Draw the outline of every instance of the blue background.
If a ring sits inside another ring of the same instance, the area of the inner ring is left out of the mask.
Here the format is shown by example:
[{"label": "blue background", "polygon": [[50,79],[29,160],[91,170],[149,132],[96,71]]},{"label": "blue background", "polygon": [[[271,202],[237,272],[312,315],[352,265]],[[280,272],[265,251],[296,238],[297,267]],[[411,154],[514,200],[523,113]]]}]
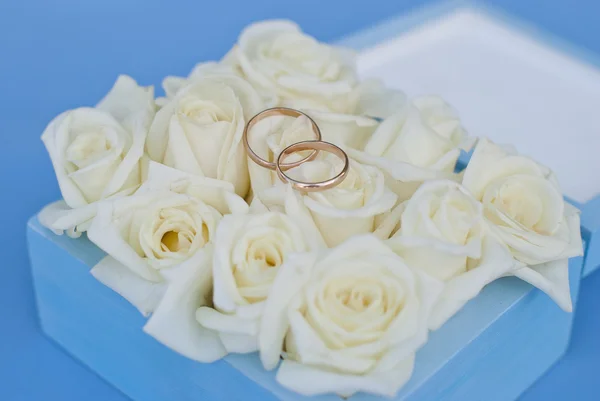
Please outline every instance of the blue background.
[{"label": "blue background", "polygon": [[[0,0],[0,244],[2,248],[0,263],[0,401],[35,400],[87,400],[118,401],[127,399],[44,337],[38,327],[25,241],[25,221],[44,205],[60,196],[51,166],[39,137],[51,118],[65,109],[93,104],[103,96],[119,73],[130,74],[142,84],[159,86],[164,75],[186,75],[197,61],[220,58],[234,42],[241,28],[253,21],[269,18],[292,18],[308,32],[321,40],[330,41],[398,14],[432,2],[420,0],[392,1],[388,0],[350,1],[307,0],[292,2],[283,0],[209,1],[108,0],[100,1],[66,0]],[[583,281],[571,346],[566,356],[523,396],[523,401],[573,400],[577,401],[600,400],[600,313],[600,272]],[[561,38],[596,56],[600,55],[600,0],[498,0],[485,2],[533,25],[537,29]]]}]

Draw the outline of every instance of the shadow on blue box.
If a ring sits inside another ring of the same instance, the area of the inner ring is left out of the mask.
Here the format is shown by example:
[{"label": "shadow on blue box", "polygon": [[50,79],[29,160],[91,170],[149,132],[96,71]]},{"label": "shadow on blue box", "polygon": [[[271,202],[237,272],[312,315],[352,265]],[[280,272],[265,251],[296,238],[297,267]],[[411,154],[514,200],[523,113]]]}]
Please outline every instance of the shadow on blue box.
[{"label": "shadow on blue box", "polygon": [[[191,361],[165,347],[142,331],[145,320],[138,311],[118,295],[94,279],[89,270],[105,255],[84,237],[76,239],[55,235],[40,225],[35,216],[28,222],[28,242],[40,321],[45,333],[70,353],[135,401],[180,401],[287,400],[340,401],[336,394],[309,398],[287,391],[276,383],[274,372],[264,371],[256,354],[232,355],[212,364],[202,364]],[[416,401],[450,400],[459,401],[513,401],[563,355],[569,344],[573,314],[564,312],[542,292],[515,278],[503,278],[489,285],[438,331],[431,333],[429,342],[418,352],[413,376],[394,399]],[[577,301],[583,258],[575,258],[570,261],[570,278],[573,303]],[[363,401],[381,399],[367,394],[356,394],[350,401]]]},{"label": "shadow on blue box", "polygon": [[579,206],[582,212],[581,215],[582,235],[587,244],[586,248],[584,266],[582,276],[586,277],[592,273],[600,267],[600,195],[597,195],[596,197],[584,204]]}]

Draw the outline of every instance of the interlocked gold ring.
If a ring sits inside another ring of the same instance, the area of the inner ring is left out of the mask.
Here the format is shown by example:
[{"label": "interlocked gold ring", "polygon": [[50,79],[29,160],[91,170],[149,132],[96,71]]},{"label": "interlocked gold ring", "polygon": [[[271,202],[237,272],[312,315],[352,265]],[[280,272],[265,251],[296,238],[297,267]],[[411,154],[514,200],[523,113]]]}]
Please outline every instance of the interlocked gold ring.
[{"label": "interlocked gold ring", "polygon": [[[296,143],[287,147],[281,152],[276,161],[276,171],[279,177],[283,182],[291,184],[295,189],[306,192],[314,192],[329,189],[338,185],[346,178],[349,170],[349,160],[347,154],[339,147],[331,143],[318,140],[310,140]],[[294,179],[286,175],[284,171],[290,169],[287,165],[282,163],[285,158],[293,153],[307,150],[315,150],[315,154],[319,151],[325,151],[333,154],[339,157],[345,163],[340,173],[330,179],[318,182],[305,182]]]},{"label": "interlocked gold ring", "polygon": [[[249,144],[248,135],[251,128],[260,121],[268,117],[280,115],[284,116],[297,117],[304,116],[309,119],[316,137],[317,142],[321,140],[321,132],[315,121],[303,112],[293,109],[282,107],[275,107],[262,111],[251,118],[246,125],[243,134],[243,140],[248,156],[253,161],[260,166],[272,170],[276,170],[276,163],[270,162],[259,157],[251,148]],[[305,162],[313,160],[318,154],[318,150],[315,149],[310,155],[300,160],[293,162],[281,164],[281,167],[285,170],[299,166]]]}]

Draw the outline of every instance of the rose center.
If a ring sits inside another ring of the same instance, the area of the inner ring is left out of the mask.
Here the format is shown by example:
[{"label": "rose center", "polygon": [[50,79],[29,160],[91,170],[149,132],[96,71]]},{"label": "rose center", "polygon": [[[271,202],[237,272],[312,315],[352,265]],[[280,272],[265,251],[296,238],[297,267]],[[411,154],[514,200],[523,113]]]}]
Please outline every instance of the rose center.
[{"label": "rose center", "polygon": [[387,306],[387,299],[386,290],[377,282],[365,278],[361,279],[352,280],[345,280],[342,282],[331,282],[326,292],[326,297],[341,307],[341,310],[345,310],[345,314],[362,314],[366,313],[375,316],[385,313]]},{"label": "rose center", "polygon": [[161,239],[161,244],[166,248],[165,251],[176,252],[189,249],[190,246],[193,239],[191,233],[182,233],[174,231],[170,231],[165,233]]},{"label": "rose center", "polygon": [[283,262],[283,253],[279,244],[275,241],[272,242],[265,238],[259,239],[248,248],[247,259],[250,263],[252,265],[260,270],[270,269],[275,267],[279,267]]},{"label": "rose center", "polygon": [[101,130],[84,132],[76,136],[75,138],[67,148],[65,157],[79,169],[83,168],[99,160],[111,150],[112,146],[105,133]]},{"label": "rose center", "polygon": [[507,184],[501,187],[498,196],[494,202],[496,207],[512,219],[531,229],[535,226],[542,217],[544,206],[539,196],[521,185],[514,185],[517,183]]},{"label": "rose center", "polygon": [[158,214],[157,219],[154,223],[152,231],[154,244],[152,248],[155,255],[158,259],[169,258],[179,258],[188,255],[192,250],[192,248],[200,247],[209,242],[210,238],[209,230],[206,224],[197,216],[190,215],[185,208],[164,208]]},{"label": "rose center", "polygon": [[469,199],[461,192],[457,190],[450,190],[439,201],[439,205],[432,210],[431,220],[435,223],[438,230],[443,239],[449,242],[459,245],[464,245],[469,238],[476,222],[477,210]]},{"label": "rose center", "polygon": [[285,256],[293,247],[292,240],[286,231],[271,227],[254,227],[254,229],[249,229],[245,235],[239,239],[236,246],[232,251],[232,262],[233,276],[240,295],[249,303],[262,302],[268,295],[271,285],[277,274],[279,268],[284,262]]},{"label": "rose center", "polygon": [[[404,306],[406,294],[403,284],[395,277],[382,272],[383,277],[376,277],[360,274],[355,275],[337,274],[331,275],[326,282],[322,282],[310,298],[314,297],[314,307],[309,307],[304,310],[304,316],[312,327],[319,331],[323,340],[330,348],[339,349],[369,343],[379,339],[381,334],[398,315]],[[374,265],[366,265],[367,269],[378,270]],[[350,264],[344,270],[356,268]],[[321,328],[330,328],[325,330]]]},{"label": "rose center", "polygon": [[193,96],[182,97],[179,106],[179,113],[189,118],[198,124],[203,125],[207,125],[219,122],[232,122],[232,116],[228,113],[214,101],[209,101]]},{"label": "rose center", "polygon": [[367,293],[359,291],[355,289],[347,289],[338,294],[338,298],[342,304],[355,311],[358,312],[364,311],[367,308],[372,304],[374,298],[374,294],[367,292]]}]

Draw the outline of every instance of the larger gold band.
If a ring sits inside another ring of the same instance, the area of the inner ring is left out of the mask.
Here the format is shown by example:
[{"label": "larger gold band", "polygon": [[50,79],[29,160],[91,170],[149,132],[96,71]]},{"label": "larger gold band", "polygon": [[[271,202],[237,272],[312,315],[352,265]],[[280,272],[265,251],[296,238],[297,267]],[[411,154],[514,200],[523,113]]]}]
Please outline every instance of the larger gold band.
[{"label": "larger gold band", "polygon": [[[346,177],[349,171],[349,159],[347,155],[342,149],[335,145],[328,142],[311,140],[313,141],[303,141],[290,145],[281,152],[276,161],[276,170],[279,177],[283,182],[289,182],[295,189],[306,192],[312,192],[321,191],[332,188],[340,184]],[[324,151],[334,154],[339,157],[344,163],[342,170],[335,176],[330,179],[318,182],[305,182],[294,179],[288,176],[284,171],[289,169],[282,162],[286,157],[296,152],[307,150]]]}]

